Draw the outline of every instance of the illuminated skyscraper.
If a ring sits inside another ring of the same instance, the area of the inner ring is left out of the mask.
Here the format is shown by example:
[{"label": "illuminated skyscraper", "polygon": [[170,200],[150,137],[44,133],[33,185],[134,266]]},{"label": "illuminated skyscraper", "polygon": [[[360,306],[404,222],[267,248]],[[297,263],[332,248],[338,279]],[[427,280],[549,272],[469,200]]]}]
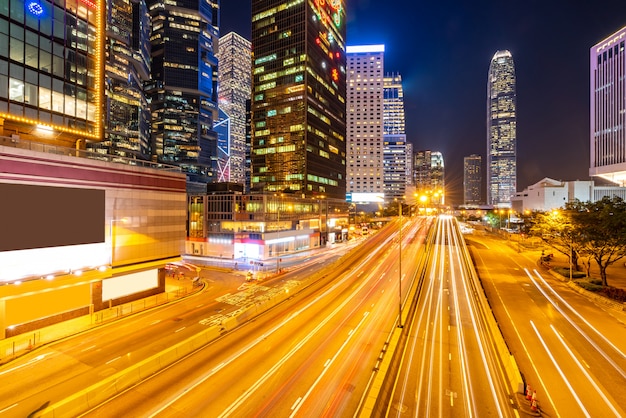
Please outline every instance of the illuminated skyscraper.
[{"label": "illuminated skyscraper", "polygon": [[106,4],[102,0],[63,2],[39,1],[0,1],[0,136],[12,136],[14,141],[22,139],[83,149],[87,140],[102,140],[103,57],[104,53]]},{"label": "illuminated skyscraper", "polygon": [[624,186],[626,185],[626,82],[626,53],[625,49],[626,35],[626,26],[593,46],[590,51],[590,164],[589,175],[601,177]]},{"label": "illuminated skyscraper", "polygon": [[144,83],[150,79],[150,19],[145,0],[109,0],[108,7],[107,34],[105,52],[105,72],[104,135],[103,142],[87,142],[87,148],[97,152],[136,159],[151,160],[150,144],[151,116],[147,98],[144,92]]},{"label": "illuminated skyscraper", "polygon": [[384,75],[384,101],[383,106],[384,134],[405,134],[405,119],[403,93],[402,80],[401,74],[396,73]]},{"label": "illuminated skyscraper", "polygon": [[252,0],[252,13],[253,72],[251,177],[252,191],[289,192],[307,196],[323,195],[331,198],[346,199],[346,56],[345,52],[346,14],[344,0],[310,1],[276,0]]},{"label": "illuminated skyscraper", "polygon": [[385,201],[389,203],[395,200],[405,200],[407,181],[411,177],[407,175],[407,166],[410,166],[412,151],[408,151],[405,130],[405,124],[402,79],[400,74],[388,74],[384,76],[383,125],[384,149],[384,181]]},{"label": "illuminated skyscraper", "polygon": [[416,193],[421,196],[427,196],[430,203],[441,204],[445,204],[445,169],[443,155],[438,151],[422,150],[416,152],[414,158],[414,172]]},{"label": "illuminated skyscraper", "polygon": [[246,156],[246,100],[250,100],[251,92],[251,42],[233,32],[220,37],[218,54],[219,66],[219,106],[230,118],[229,157],[229,177],[227,181],[244,184],[246,180],[245,166]]},{"label": "illuminated skyscraper", "polygon": [[511,53],[507,50],[496,52],[491,62],[488,77],[487,100],[487,204],[499,207],[511,207],[511,199],[516,192],[516,79],[513,59]]},{"label": "illuminated skyscraper", "polygon": [[482,161],[481,156],[474,154],[464,158],[463,184],[464,196],[464,205],[478,205],[482,203],[481,190],[482,176],[481,167]]},{"label": "illuminated skyscraper", "polygon": [[200,191],[206,183],[217,181],[217,135],[214,129],[214,123],[218,118],[217,96],[218,66],[214,48],[218,46],[219,0],[175,0],[168,2],[157,0],[148,0],[152,26],[151,45],[152,67],[152,80],[146,89],[151,99],[152,123],[152,148],[158,162],[177,165],[187,174],[189,187],[193,188],[195,183]]},{"label": "illuminated skyscraper", "polygon": [[384,149],[383,126],[384,90],[384,45],[370,45],[366,46],[348,46],[348,88],[347,92],[348,104],[347,125],[348,139],[347,143],[348,165],[347,169],[348,185],[348,190],[354,200],[362,202],[383,202],[385,189],[384,178]]}]

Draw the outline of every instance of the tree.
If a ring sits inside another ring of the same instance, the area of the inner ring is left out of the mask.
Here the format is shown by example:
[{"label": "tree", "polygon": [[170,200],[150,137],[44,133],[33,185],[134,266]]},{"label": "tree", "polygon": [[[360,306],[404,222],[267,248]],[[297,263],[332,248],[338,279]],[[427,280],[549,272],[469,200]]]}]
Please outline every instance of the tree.
[{"label": "tree", "polygon": [[603,286],[608,286],[606,270],[608,266],[626,256],[626,202],[616,196],[612,198],[604,197],[600,201],[582,203],[577,201],[567,205],[567,210],[572,216],[572,222],[578,233],[579,242],[585,252],[594,258],[599,267]]},{"label": "tree", "polygon": [[574,210],[566,206],[566,208],[543,213],[537,213],[534,218],[530,231],[532,235],[538,236],[549,246],[569,258],[574,269],[578,272],[578,256],[583,249],[580,239],[580,232],[577,227],[573,222],[573,214]]}]

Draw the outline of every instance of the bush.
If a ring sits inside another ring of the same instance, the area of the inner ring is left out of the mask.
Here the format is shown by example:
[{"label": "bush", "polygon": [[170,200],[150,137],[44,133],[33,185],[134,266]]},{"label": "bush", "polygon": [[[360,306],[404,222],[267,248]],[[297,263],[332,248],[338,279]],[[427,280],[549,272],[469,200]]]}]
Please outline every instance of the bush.
[{"label": "bush", "polygon": [[624,289],[612,287],[606,287],[602,289],[600,293],[605,294],[603,295],[613,300],[621,302],[626,302],[626,292]]},{"label": "bush", "polygon": [[591,284],[598,285],[602,286],[603,284],[601,279],[590,279],[589,281]]},{"label": "bush", "polygon": [[[553,270],[564,277],[569,278],[570,276],[569,268],[557,267],[553,269]],[[584,272],[576,271],[572,271],[572,278],[574,279],[583,278],[587,276]]]},{"label": "bush", "polygon": [[590,282],[588,281],[580,280],[576,282],[578,285],[586,290],[594,292],[601,292],[603,288],[603,286],[602,285],[598,285]]}]

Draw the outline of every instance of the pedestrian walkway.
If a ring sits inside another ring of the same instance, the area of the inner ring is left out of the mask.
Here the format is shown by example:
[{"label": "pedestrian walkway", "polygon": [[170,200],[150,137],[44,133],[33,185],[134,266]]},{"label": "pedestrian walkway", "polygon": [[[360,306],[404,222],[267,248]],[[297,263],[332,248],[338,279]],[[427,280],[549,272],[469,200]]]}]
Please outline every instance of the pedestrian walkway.
[{"label": "pedestrian walkway", "polygon": [[7,363],[41,346],[111,322],[136,313],[177,300],[199,291],[203,288],[202,282],[194,281],[195,272],[190,274],[170,275],[166,276],[165,292],[124,304],[115,306],[45,327],[26,333],[0,340],[0,365]]}]

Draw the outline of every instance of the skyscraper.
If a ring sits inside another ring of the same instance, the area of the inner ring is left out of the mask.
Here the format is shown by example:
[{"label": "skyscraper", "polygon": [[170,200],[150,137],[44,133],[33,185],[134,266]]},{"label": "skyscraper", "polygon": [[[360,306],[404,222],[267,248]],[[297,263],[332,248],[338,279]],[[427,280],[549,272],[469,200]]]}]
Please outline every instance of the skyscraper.
[{"label": "skyscraper", "polygon": [[250,99],[251,93],[251,42],[234,32],[231,32],[219,38],[219,50],[217,55],[219,62],[219,108],[225,112],[230,118],[229,157],[229,177],[227,181],[244,184],[246,180],[245,170],[246,154],[246,101]]},{"label": "skyscraper", "polygon": [[383,123],[384,151],[384,181],[385,201],[389,203],[395,200],[403,200],[406,194],[407,178],[407,166],[410,167],[411,153],[407,149],[407,143],[405,131],[404,103],[403,96],[402,79],[400,74],[386,74],[384,78]]},{"label": "skyscraper", "polygon": [[195,184],[200,191],[206,183],[217,181],[217,135],[212,126],[218,117],[217,97],[218,65],[214,49],[218,44],[219,0],[192,0],[165,2],[158,0],[148,0],[152,26],[151,44],[152,68],[152,80],[146,88],[151,100],[152,122],[152,148],[158,162],[179,166],[187,174],[188,186],[193,189]]},{"label": "skyscraper", "polygon": [[348,46],[348,85],[347,96],[348,102],[347,123],[348,139],[347,143],[348,165],[347,169],[348,189],[354,199],[363,202],[383,202],[385,189],[384,184],[384,149],[383,126],[384,90],[384,45]]},{"label": "skyscraper", "polygon": [[507,50],[495,52],[489,68],[487,94],[487,204],[499,207],[511,207],[511,199],[516,192],[516,79],[513,59],[511,53]]},{"label": "skyscraper", "polygon": [[589,175],[598,176],[625,186],[626,182],[626,84],[624,80],[626,76],[626,53],[625,49],[626,35],[626,26],[593,46],[590,51],[590,164]]},{"label": "skyscraper", "polygon": [[252,0],[252,29],[253,63],[251,184],[254,191],[285,192],[308,196],[322,196],[340,199],[346,199],[346,56],[345,51],[346,13],[344,0],[317,1],[268,0]]},{"label": "skyscraper", "polygon": [[144,92],[144,83],[150,79],[150,19],[145,0],[108,0],[107,34],[105,52],[105,70],[104,137],[102,141],[91,141],[87,143],[87,149],[103,153],[135,159],[151,160],[150,142],[151,116],[147,98]]},{"label": "skyscraper", "polygon": [[419,196],[418,198],[422,196],[427,197],[430,203],[441,204],[445,204],[445,170],[444,159],[442,153],[438,151],[424,150],[420,150],[415,153],[414,160],[414,171],[416,192]]},{"label": "skyscraper", "polygon": [[105,6],[103,2],[72,2],[72,7],[66,7],[64,2],[34,1],[27,3],[1,1],[0,6],[0,136],[12,136],[14,141],[22,139],[83,149],[87,140],[102,140],[102,112],[105,27]]},{"label": "skyscraper", "polygon": [[481,189],[482,177],[481,167],[482,161],[481,156],[475,154],[464,157],[463,185],[464,201],[464,205],[478,205],[482,203]]}]

